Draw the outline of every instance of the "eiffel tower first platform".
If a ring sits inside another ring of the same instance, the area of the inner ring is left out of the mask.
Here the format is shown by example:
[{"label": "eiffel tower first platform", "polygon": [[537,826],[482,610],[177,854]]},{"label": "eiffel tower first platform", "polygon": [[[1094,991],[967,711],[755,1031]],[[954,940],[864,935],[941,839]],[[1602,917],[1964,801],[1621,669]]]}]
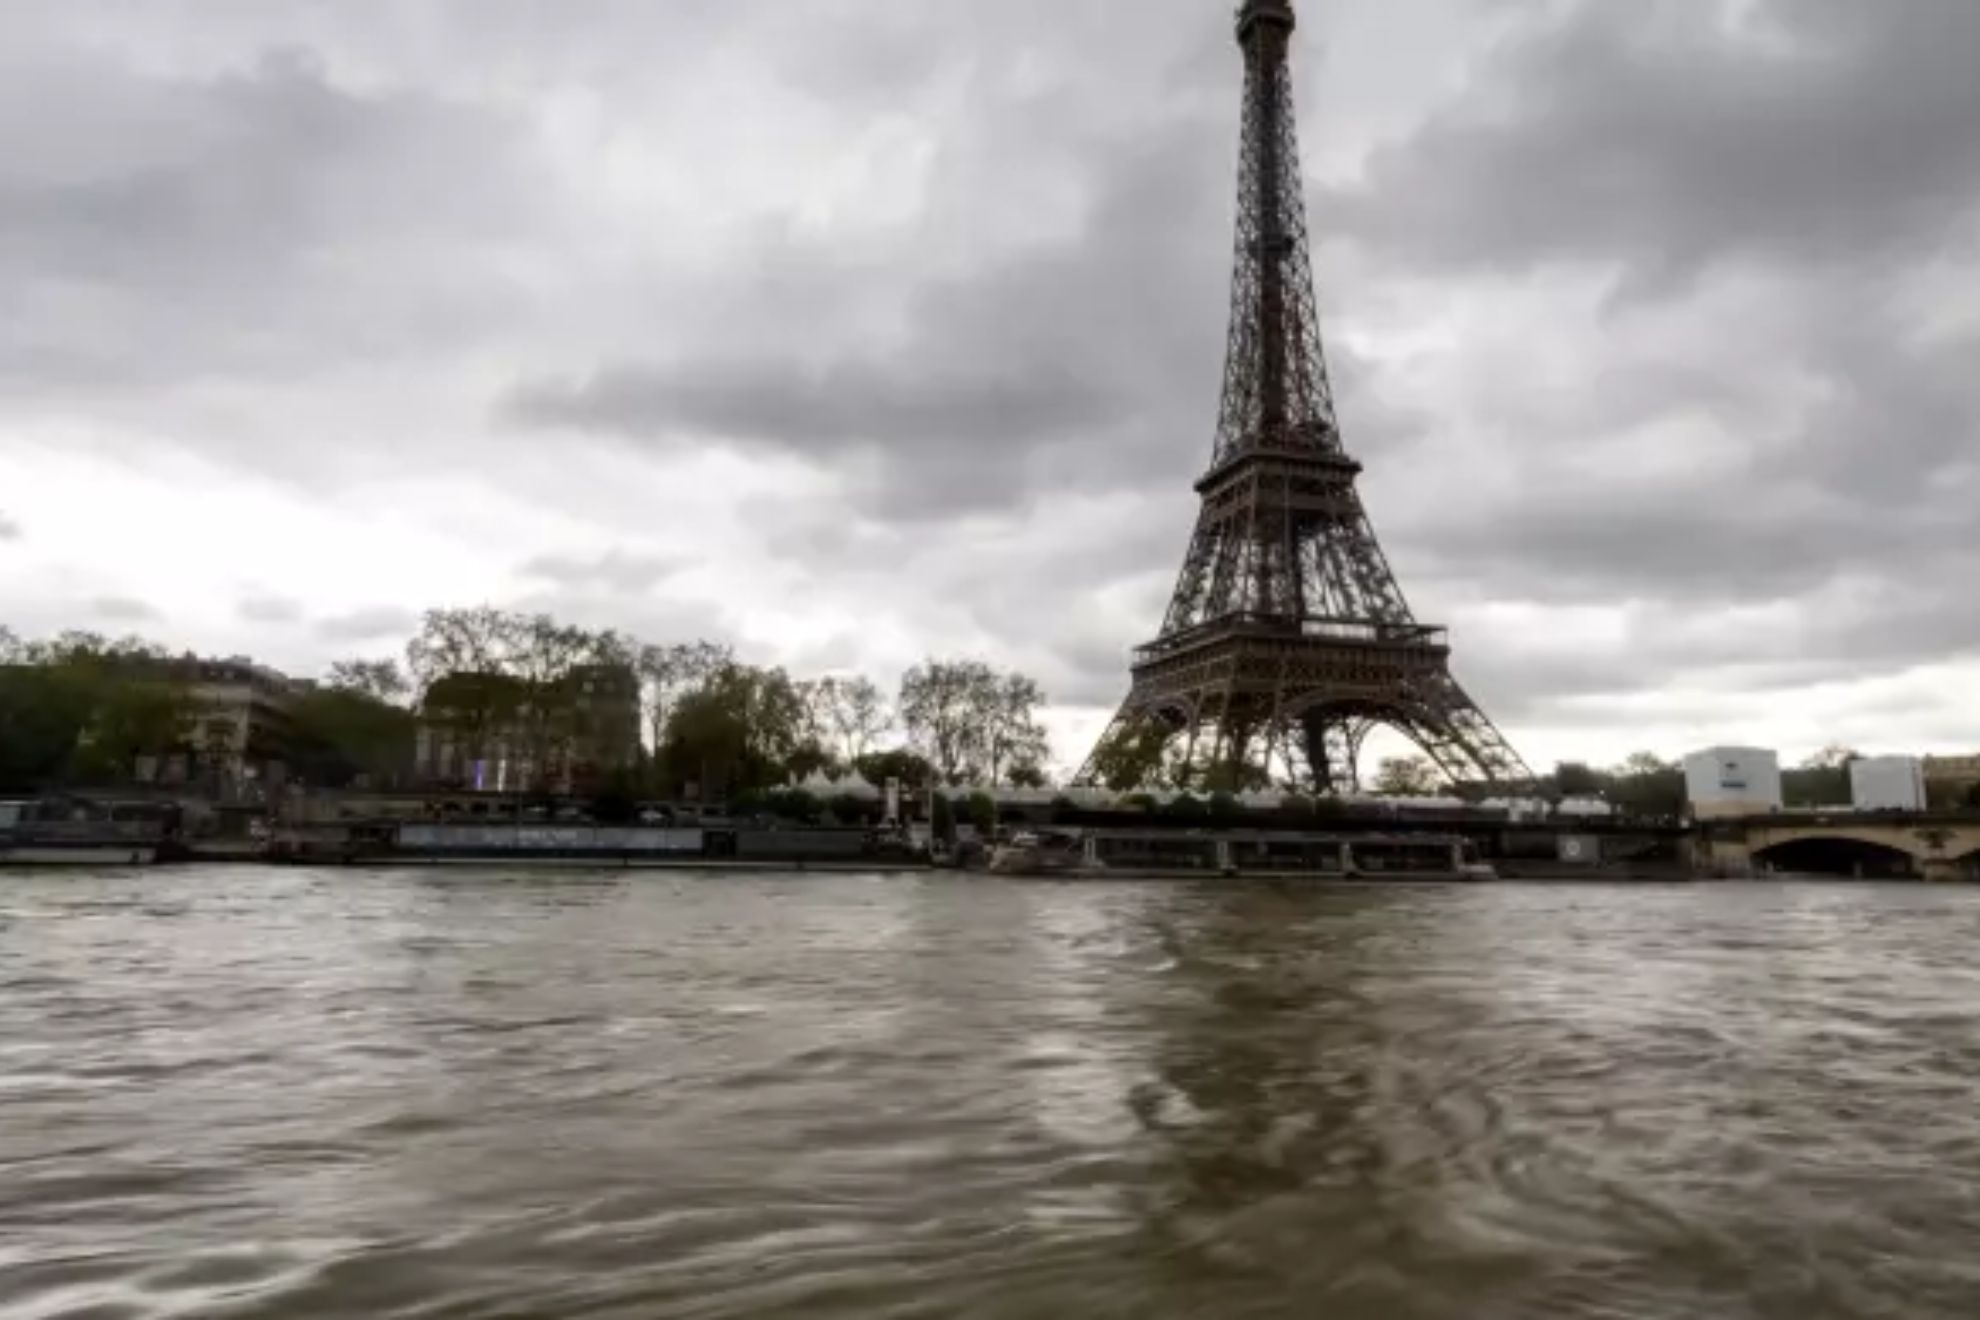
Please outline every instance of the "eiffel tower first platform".
[{"label": "eiffel tower first platform", "polygon": [[1447,633],[1414,620],[1354,486],[1361,468],[1342,445],[1323,355],[1311,273],[1288,60],[1295,19],[1290,0],[1245,0],[1236,20],[1245,73],[1235,272],[1221,411],[1210,470],[1196,485],[1202,509],[1159,637],[1135,653],[1131,692],[1075,782],[1119,789],[1153,784],[1232,789],[1282,787],[1339,793],[1357,788],[1359,751],[1369,731],[1385,725],[1412,739],[1452,781],[1528,786],[1533,776],[1501,734],[1450,674]]}]

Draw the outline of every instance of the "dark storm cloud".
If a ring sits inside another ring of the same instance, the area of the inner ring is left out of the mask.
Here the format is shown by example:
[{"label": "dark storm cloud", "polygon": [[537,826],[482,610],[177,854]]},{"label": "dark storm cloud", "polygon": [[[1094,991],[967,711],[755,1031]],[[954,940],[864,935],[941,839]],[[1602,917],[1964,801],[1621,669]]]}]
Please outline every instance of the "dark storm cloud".
[{"label": "dark storm cloud", "polygon": [[[1110,0],[849,0],[824,7],[634,0],[327,6],[236,0],[122,11],[114,30],[77,19],[83,5],[20,0],[0,41],[0,275],[17,313],[0,324],[0,395],[87,422],[109,415],[273,473],[366,447],[409,474],[525,489],[543,524],[502,529],[515,605],[663,639],[706,633],[793,663],[853,663],[877,631],[1028,666],[1061,701],[1108,706],[1125,687],[1127,651],[1156,627],[1188,534],[1213,425],[1225,334],[1239,71],[1224,3]],[[1330,151],[1329,184],[1312,190],[1323,321],[1345,430],[1404,584],[1427,615],[1459,619],[1457,669],[1501,718],[1636,720],[1628,697],[1690,677],[1761,693],[1971,648],[1980,399],[1971,370],[1972,253],[1948,241],[1980,195],[1980,93],[1965,67],[1980,40],[1980,8],[1957,0],[1765,0],[1740,6],[1696,0],[1519,5],[1442,104],[1365,161],[1327,94],[1387,58],[1413,72],[1412,22],[1441,27],[1460,6],[1303,7],[1298,64],[1308,152]],[[810,620],[803,642],[777,636],[777,592],[874,605],[881,627]],[[403,640],[419,619],[390,606],[311,623],[325,647]],[[736,473],[740,490],[709,490],[706,544],[676,473]],[[440,501],[411,513],[442,539],[492,535]],[[1410,10],[1353,63],[1331,48],[1340,31]],[[1591,606],[1627,614],[1606,631],[1555,626]],[[516,457],[547,452],[600,460],[539,470]],[[1542,602],[1508,626],[1491,605]]]},{"label": "dark storm cloud", "polygon": [[[1970,368],[1980,337],[1947,315],[1972,285],[1970,232],[1980,194],[1980,83],[1970,72],[1980,42],[1980,7],[1952,0],[1800,0],[1755,4],[1736,26],[1721,6],[1657,0],[1631,5],[1580,3],[1530,25],[1417,131],[1371,155],[1360,180],[1318,195],[1326,226],[1351,238],[1368,282],[1444,280],[1462,292],[1562,289],[1563,332],[1581,324],[1573,282],[1609,278],[1616,292],[1572,351],[1577,378],[1551,382],[1537,363],[1561,360],[1567,339],[1530,317],[1532,367],[1521,367],[1518,340],[1468,343],[1459,351],[1501,371],[1468,401],[1445,400],[1443,422],[1462,434],[1427,450],[1478,461],[1462,444],[1489,446],[1505,479],[1419,501],[1394,547],[1418,595],[1451,604],[1501,598],[1633,609],[1622,640],[1606,647],[1575,636],[1536,653],[1489,636],[1459,637],[1459,664],[1515,718],[1557,712],[1576,694],[1624,694],[1701,676],[1749,691],[1887,672],[1980,650],[1980,616],[1966,603],[1980,572],[1980,537],[1970,511],[1980,497],[1980,386]],[[1378,471],[1376,481],[1439,483],[1435,465],[1412,476]]]},{"label": "dark storm cloud", "polygon": [[[613,360],[568,376],[524,380],[502,406],[511,422],[611,434],[657,445],[717,442],[787,454],[843,472],[861,509],[894,521],[1021,506],[1033,492],[1088,481],[1108,490],[1194,467],[1208,452],[1224,332],[1235,96],[1202,97],[1204,89],[1234,90],[1221,42],[1177,74],[1166,104],[1110,127],[1104,92],[1076,82],[1092,68],[1062,69],[1065,84],[980,106],[975,127],[937,145],[926,218],[880,259],[797,243],[725,283],[723,323],[753,326],[738,344],[696,343],[666,360]],[[1005,250],[991,244],[960,273],[932,255],[972,241],[975,199],[1004,185],[1016,188],[1054,183],[1080,198],[1064,231]],[[876,287],[895,290],[900,329],[873,347],[870,336],[831,333],[873,302]]]},{"label": "dark storm cloud", "polygon": [[17,311],[0,330],[0,377],[18,391],[167,386],[204,373],[235,379],[312,373],[337,360],[402,354],[475,329],[491,305],[490,294],[434,253],[458,257],[514,228],[541,192],[502,117],[409,91],[355,92],[331,80],[319,56],[308,50],[269,51],[245,67],[202,76],[153,73],[77,47],[56,46],[36,60],[0,56],[0,276]]},{"label": "dark storm cloud", "polygon": [[1725,259],[1879,263],[1939,244],[1980,194],[1980,80],[1973,77],[1973,52],[1980,49],[1980,7],[1963,0],[1762,0],[1735,26],[1725,6],[1693,0],[1637,0],[1631,4],[1581,3],[1489,64],[1475,87],[1409,139],[1372,155],[1362,185],[1323,198],[1328,225],[1418,262],[1510,268],[1574,261],[1626,261],[1632,281],[1646,288]]}]

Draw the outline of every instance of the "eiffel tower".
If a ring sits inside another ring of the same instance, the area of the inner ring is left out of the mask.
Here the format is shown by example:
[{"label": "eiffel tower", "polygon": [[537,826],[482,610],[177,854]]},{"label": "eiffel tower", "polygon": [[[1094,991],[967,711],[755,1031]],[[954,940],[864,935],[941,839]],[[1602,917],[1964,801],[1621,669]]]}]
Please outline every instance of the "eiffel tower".
[{"label": "eiffel tower", "polygon": [[1296,20],[1290,0],[1245,0],[1236,19],[1245,75],[1235,274],[1221,410],[1210,470],[1196,485],[1202,509],[1160,635],[1134,654],[1131,692],[1075,782],[1122,789],[1154,782],[1237,790],[1279,786],[1339,794],[1356,790],[1362,740],[1385,725],[1408,737],[1452,780],[1525,787],[1534,778],[1511,746],[1450,674],[1447,632],[1413,618],[1354,487],[1361,467],[1343,447],[1324,361],[1309,256],[1288,60]]}]

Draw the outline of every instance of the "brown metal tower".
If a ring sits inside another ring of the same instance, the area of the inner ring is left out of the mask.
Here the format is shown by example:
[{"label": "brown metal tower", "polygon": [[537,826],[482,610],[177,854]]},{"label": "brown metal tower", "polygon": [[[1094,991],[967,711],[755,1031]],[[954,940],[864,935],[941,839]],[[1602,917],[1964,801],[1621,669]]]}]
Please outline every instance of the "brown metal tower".
[{"label": "brown metal tower", "polygon": [[1236,30],[1246,67],[1234,286],[1221,411],[1210,471],[1196,485],[1203,506],[1160,636],[1136,653],[1131,693],[1077,780],[1120,788],[1154,781],[1234,789],[1282,785],[1339,793],[1356,787],[1361,741],[1377,725],[1407,734],[1452,779],[1520,786],[1533,780],[1519,756],[1449,673],[1446,632],[1415,620],[1379,546],[1354,485],[1361,468],[1342,446],[1324,361],[1310,267],[1288,59],[1295,18],[1290,0],[1245,0]]}]

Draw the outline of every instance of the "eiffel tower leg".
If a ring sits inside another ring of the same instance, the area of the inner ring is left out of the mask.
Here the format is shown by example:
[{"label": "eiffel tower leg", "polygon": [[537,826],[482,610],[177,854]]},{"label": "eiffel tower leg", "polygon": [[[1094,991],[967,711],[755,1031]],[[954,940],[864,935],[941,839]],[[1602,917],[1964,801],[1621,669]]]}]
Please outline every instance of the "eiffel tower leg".
[{"label": "eiffel tower leg", "polygon": [[1353,731],[1353,722],[1321,713],[1309,713],[1302,723],[1302,740],[1312,779],[1311,790],[1324,795],[1348,795],[1358,790],[1358,759],[1361,736]]},{"label": "eiffel tower leg", "polygon": [[1415,721],[1414,738],[1423,749],[1456,783],[1469,779],[1486,782],[1512,793],[1532,793],[1538,780],[1501,733],[1454,678],[1445,673],[1433,687]]}]

